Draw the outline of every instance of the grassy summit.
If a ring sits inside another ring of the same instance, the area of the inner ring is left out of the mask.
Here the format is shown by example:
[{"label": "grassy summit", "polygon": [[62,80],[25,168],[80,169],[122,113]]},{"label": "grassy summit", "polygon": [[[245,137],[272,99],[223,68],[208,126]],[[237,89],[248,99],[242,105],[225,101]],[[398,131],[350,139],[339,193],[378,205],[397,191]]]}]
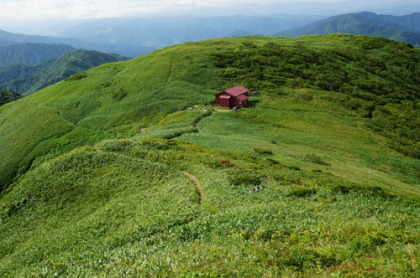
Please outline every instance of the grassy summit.
[{"label": "grassy summit", "polygon": [[[3,191],[0,201],[0,242],[0,276],[161,276],[167,274],[184,277],[255,276],[346,276],[391,276],[412,277],[418,275],[420,194],[420,164],[418,158],[419,52],[405,44],[383,39],[349,35],[329,35],[294,38],[252,37],[210,40],[173,46],[127,62],[104,65],[77,75],[25,98],[0,107],[0,180]],[[250,98],[254,107],[237,113],[214,111],[209,107],[217,91],[238,83],[260,92],[261,97]],[[198,178],[203,192],[202,204],[195,185],[185,172]]]}]

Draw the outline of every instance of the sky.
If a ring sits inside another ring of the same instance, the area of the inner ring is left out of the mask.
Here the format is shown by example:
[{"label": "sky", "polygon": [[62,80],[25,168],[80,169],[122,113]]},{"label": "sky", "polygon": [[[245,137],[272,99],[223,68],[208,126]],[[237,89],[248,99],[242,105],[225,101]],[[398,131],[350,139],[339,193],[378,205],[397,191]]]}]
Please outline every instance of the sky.
[{"label": "sky", "polygon": [[329,14],[344,12],[348,6],[349,11],[368,10],[375,7],[388,7],[391,12],[393,5],[416,4],[420,5],[420,0],[0,0],[0,29],[9,28],[13,29],[25,28],[30,29],[30,22],[43,21],[45,29],[52,24],[59,25],[66,21],[70,21],[97,18],[124,17],[124,16],[184,13],[192,12],[201,15],[218,15],[229,15],[229,13],[246,13],[251,14],[255,11],[262,13],[276,12],[309,14],[313,12]]},{"label": "sky", "polygon": [[[266,5],[274,3],[296,4],[297,5],[304,2],[311,2],[334,3],[346,2],[346,0],[305,0],[307,1],[299,0],[232,0],[0,0],[0,17],[3,21],[8,20],[12,21],[21,20],[53,18],[60,19],[77,19],[96,18],[126,16],[140,13],[144,14],[163,13],[173,11],[185,11],[198,8],[224,8],[228,6],[233,6],[245,4],[251,4]],[[389,3],[419,2],[420,1],[372,0],[353,0],[355,5],[362,2],[376,2],[382,5]]]},{"label": "sky", "polygon": [[238,0],[229,0],[225,1],[221,0],[58,0],[0,0],[0,18],[12,20],[20,19],[25,20],[32,19],[53,18],[62,18],[77,19],[96,18],[126,16],[137,14],[144,14],[163,13],[175,10],[179,11],[197,8],[214,7],[221,6],[225,4],[234,5],[256,2],[260,4],[267,4],[279,1],[265,0],[254,1]]}]

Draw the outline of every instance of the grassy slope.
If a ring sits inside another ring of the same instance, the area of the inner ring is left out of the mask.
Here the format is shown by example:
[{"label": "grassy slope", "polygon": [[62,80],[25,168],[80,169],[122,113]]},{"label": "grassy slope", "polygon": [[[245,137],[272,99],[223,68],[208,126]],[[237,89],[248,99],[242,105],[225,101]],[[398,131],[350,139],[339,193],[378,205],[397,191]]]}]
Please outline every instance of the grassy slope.
[{"label": "grassy slope", "polygon": [[[282,94],[275,94],[269,84],[258,83],[262,97],[252,99],[255,109],[243,109],[240,113],[210,112],[209,102],[220,87],[239,81],[242,75],[226,78],[226,69],[213,67],[213,54],[236,49],[243,51],[250,47],[248,37],[192,43],[171,47],[131,61],[101,66],[13,103],[0,108],[1,177],[4,186],[19,166],[23,175],[31,160],[33,167],[6,191],[0,201],[0,233],[7,236],[0,239],[0,274],[13,276],[34,274],[84,276],[159,276],[169,272],[176,276],[209,273],[241,277],[252,274],[259,276],[265,274],[297,276],[299,272],[312,276],[345,275],[382,277],[398,275],[406,278],[418,275],[419,229],[419,162],[390,148],[387,138],[367,127],[369,119],[363,118],[359,110],[350,108],[337,101],[339,93],[281,83]],[[271,41],[293,49],[297,42],[320,50],[343,44],[356,49],[361,46],[352,43],[356,37],[344,35],[293,39],[271,38],[252,38],[257,48]],[[200,179],[204,193],[203,206],[198,206],[198,196],[191,181],[182,174],[185,170]],[[265,185],[265,189],[251,194],[251,188]],[[196,110],[185,109],[199,103]],[[72,149],[84,145],[95,146]]]}]

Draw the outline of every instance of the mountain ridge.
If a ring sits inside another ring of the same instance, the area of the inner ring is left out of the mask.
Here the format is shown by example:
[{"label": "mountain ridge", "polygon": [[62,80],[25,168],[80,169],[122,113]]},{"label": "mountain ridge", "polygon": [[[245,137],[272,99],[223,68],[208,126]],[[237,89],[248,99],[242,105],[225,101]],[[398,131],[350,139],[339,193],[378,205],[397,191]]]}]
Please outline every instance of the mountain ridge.
[{"label": "mountain ridge", "polygon": [[31,65],[38,64],[57,57],[62,55],[68,51],[75,50],[75,48],[71,46],[62,44],[56,44],[52,45],[44,44],[26,43],[14,45],[0,47],[0,66],[15,65],[21,64],[22,65]]},{"label": "mountain ridge", "polygon": [[420,13],[414,13],[404,16],[380,15],[369,12],[362,12],[360,13],[354,13],[339,15],[311,23],[305,26],[292,29],[276,33],[279,36],[296,36],[314,34],[343,33],[361,34],[375,36],[380,36],[398,40],[413,44],[418,44],[420,37]]},{"label": "mountain ridge", "polygon": [[[420,50],[393,40],[358,35],[335,34],[294,38],[274,37],[243,37],[218,39],[174,45],[128,61],[102,65],[71,77],[26,97],[0,107],[0,235],[0,276],[138,276],[175,277],[322,276],[347,275],[351,276],[412,277],[418,274],[415,254],[420,249],[420,194],[419,143]],[[260,96],[250,96],[250,108],[234,113],[227,109],[213,106],[215,93],[238,84],[260,92]]]},{"label": "mountain ridge", "polygon": [[69,51],[58,57],[36,65],[27,66],[19,65],[0,68],[0,87],[17,92],[23,95],[28,95],[44,88],[58,82],[75,74],[103,64],[108,63],[127,60],[128,58],[115,54],[107,54],[96,51],[80,49]]},{"label": "mountain ridge", "polygon": [[8,32],[6,31],[0,30],[0,44],[4,46],[21,44],[24,43],[30,43],[53,44],[64,44],[69,45],[75,48],[93,50],[110,53],[116,53],[127,56],[134,57],[150,52],[152,49],[145,47],[136,47],[116,46],[108,44],[104,44],[93,42],[89,42],[81,40],[76,39],[44,36],[26,35]]}]

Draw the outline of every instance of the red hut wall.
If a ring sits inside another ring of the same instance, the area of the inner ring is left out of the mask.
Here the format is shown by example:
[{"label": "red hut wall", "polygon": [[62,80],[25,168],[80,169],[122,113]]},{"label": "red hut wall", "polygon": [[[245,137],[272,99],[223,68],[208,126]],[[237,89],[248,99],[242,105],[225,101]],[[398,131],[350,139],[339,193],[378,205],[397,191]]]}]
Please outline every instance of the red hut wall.
[{"label": "red hut wall", "polygon": [[222,107],[227,107],[231,108],[231,96],[225,93],[221,93],[221,94],[216,95],[216,105],[218,105]]},{"label": "red hut wall", "polygon": [[232,107],[248,107],[248,96],[244,94],[233,98],[232,101]]}]

